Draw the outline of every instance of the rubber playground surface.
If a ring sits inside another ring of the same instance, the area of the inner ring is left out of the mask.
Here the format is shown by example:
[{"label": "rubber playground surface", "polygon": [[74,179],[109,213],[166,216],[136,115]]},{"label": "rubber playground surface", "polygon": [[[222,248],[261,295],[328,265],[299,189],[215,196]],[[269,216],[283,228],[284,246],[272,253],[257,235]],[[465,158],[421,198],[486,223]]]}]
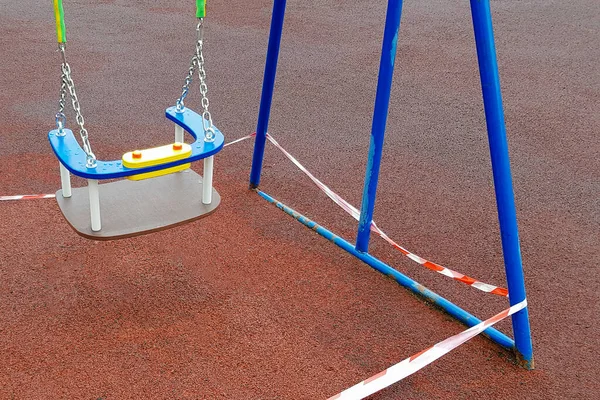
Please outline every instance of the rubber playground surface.
[{"label": "rubber playground surface", "polygon": [[[54,199],[0,202],[0,399],[325,399],[466,328],[462,325],[292,219],[247,189],[253,139],[228,146],[216,157],[215,186],[223,200],[216,212],[207,218],[166,231],[113,242],[96,242],[81,238],[66,224]],[[598,362],[600,307],[598,268],[600,257],[600,77],[598,37],[600,5],[597,1],[555,2],[536,0],[525,2],[492,1],[532,330],[536,370],[528,372],[515,364],[512,354],[480,335],[421,371],[374,395],[372,399],[594,399],[600,391]],[[375,216],[376,223],[395,241],[426,258],[489,283],[506,286],[468,1],[405,1]],[[289,1],[269,132],[314,175],[355,206],[360,206],[386,2]],[[193,2],[181,0],[167,2],[95,1],[66,2],[68,57],[95,153],[102,159],[117,159],[127,151],[170,143],[174,131],[163,112],[179,96],[195,40]],[[0,196],[54,193],[60,185],[57,163],[46,139],[56,114],[60,73],[51,4],[28,1],[0,3]],[[215,123],[230,141],[255,132],[272,1],[236,2],[213,0],[208,3],[206,58],[211,109]],[[355,240],[357,223],[333,203],[273,146],[268,144],[261,189],[351,242]],[[484,320],[508,307],[506,299],[477,291],[421,267],[373,235],[370,253]],[[198,109],[197,88],[186,104]],[[497,326],[512,337],[508,320]],[[201,174],[201,162],[192,167]]]}]

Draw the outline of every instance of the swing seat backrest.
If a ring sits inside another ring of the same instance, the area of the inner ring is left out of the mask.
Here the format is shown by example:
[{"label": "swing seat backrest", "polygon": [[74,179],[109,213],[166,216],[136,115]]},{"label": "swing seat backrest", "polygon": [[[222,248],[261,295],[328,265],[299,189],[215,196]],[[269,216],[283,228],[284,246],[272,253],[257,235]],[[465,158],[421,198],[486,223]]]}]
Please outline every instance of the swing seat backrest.
[{"label": "swing seat backrest", "polygon": [[166,117],[182,128],[194,138],[194,142],[190,144],[192,150],[190,156],[162,164],[136,168],[128,168],[123,165],[122,160],[106,161],[98,160],[95,168],[86,168],[86,155],[70,129],[64,129],[65,135],[60,137],[57,130],[49,131],[48,139],[55,154],[61,164],[74,175],[87,179],[100,180],[122,178],[158,171],[179,166],[203,159],[214,155],[222,149],[224,144],[224,136],[214,125],[215,135],[215,140],[211,142],[204,142],[204,136],[203,117],[186,107],[181,113],[177,112],[175,107],[171,107],[166,110]]}]

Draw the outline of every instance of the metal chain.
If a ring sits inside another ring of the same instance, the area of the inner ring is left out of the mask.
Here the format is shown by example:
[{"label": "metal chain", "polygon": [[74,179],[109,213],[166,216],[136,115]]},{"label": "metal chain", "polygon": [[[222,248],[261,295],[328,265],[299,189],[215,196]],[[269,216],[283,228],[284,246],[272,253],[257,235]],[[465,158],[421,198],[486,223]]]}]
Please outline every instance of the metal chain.
[{"label": "metal chain", "polygon": [[190,67],[182,89],[182,93],[176,104],[177,112],[181,112],[185,109],[184,101],[189,91],[189,87],[193,80],[194,72],[198,68],[198,77],[200,85],[200,91],[202,98],[201,103],[203,110],[202,116],[206,142],[211,142],[215,140],[215,131],[213,125],[212,118],[209,110],[208,87],[206,81],[206,75],[204,58],[203,53],[203,37],[204,19],[200,18],[197,27],[197,37],[195,53],[192,58],[190,63]]},{"label": "metal chain", "polygon": [[201,102],[203,110],[202,116],[206,142],[213,142],[216,136],[211,115],[209,111],[208,87],[206,78],[205,63],[203,53],[204,31],[204,19],[200,18],[197,27],[197,31],[198,37],[196,47],[196,56],[198,64],[198,75],[200,86],[200,91],[202,98]]},{"label": "metal chain", "polygon": [[[64,111],[65,106],[66,102],[67,84],[66,78],[63,72],[61,75],[61,85],[60,94],[59,105],[59,109],[58,113],[63,113]],[[62,69],[61,67],[61,71],[62,73]]]},{"label": "metal chain", "polygon": [[185,108],[184,101],[189,91],[189,87],[192,82],[195,69],[197,65],[197,59],[195,54],[191,60],[189,70],[182,89],[182,93],[180,97],[176,103],[177,111],[182,112]]},{"label": "metal chain", "polygon": [[62,136],[66,134],[64,130],[66,123],[66,117],[64,113],[65,103],[66,105],[67,81],[63,72],[61,75],[61,85],[59,101],[59,109],[55,116],[56,125],[58,130],[57,135]]},{"label": "metal chain", "polygon": [[[97,164],[97,160],[95,155],[92,150],[89,140],[88,132],[84,125],[85,123],[84,118],[81,112],[80,105],[76,92],[75,85],[72,79],[70,66],[66,61],[65,48],[63,44],[59,47],[63,60],[61,67],[63,83],[66,85],[71,98],[72,106],[76,114],[76,121],[79,128],[79,132],[83,145],[83,149],[85,152],[87,157],[86,164],[87,168],[95,168]],[[64,100],[61,93],[61,99],[63,102],[58,104],[64,109]]]}]

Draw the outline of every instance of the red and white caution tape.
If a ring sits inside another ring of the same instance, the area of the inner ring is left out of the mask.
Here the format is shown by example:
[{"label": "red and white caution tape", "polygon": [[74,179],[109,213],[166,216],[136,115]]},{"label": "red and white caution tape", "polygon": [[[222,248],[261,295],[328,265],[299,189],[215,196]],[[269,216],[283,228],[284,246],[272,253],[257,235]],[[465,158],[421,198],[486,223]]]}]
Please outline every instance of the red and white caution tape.
[{"label": "red and white caution tape", "polygon": [[527,299],[482,322],[427,349],[414,355],[358,384],[328,399],[329,400],[360,400],[385,388],[409,376],[435,361],[498,322],[523,309],[527,306]]},{"label": "red and white caution tape", "polygon": [[484,292],[495,294],[504,297],[508,297],[508,290],[504,288],[485,283],[455,271],[422,258],[412,253],[405,249],[390,238],[382,231],[377,226],[373,225],[372,230],[407,257],[414,261],[431,270],[475,288]]},{"label": "red and white caution tape", "polygon": [[38,194],[36,195],[26,195],[4,196],[0,196],[0,201],[8,201],[25,200],[46,199],[51,198],[55,198],[55,194]]},{"label": "red and white caution tape", "polygon": [[251,138],[257,135],[254,133],[238,139],[237,139],[227,143],[225,143],[223,147],[226,147],[240,142]]},{"label": "red and white caution tape", "polygon": [[[507,289],[485,283],[445,267],[429,261],[407,250],[398,244],[386,235],[373,221],[370,229],[377,234],[407,257],[412,260],[431,270],[485,292],[494,294],[505,297],[509,297]],[[303,172],[333,201],[358,221],[360,218],[360,211],[332,190],[312,174],[295,158],[288,152],[268,133],[267,137],[274,146],[284,153],[285,156]]]}]

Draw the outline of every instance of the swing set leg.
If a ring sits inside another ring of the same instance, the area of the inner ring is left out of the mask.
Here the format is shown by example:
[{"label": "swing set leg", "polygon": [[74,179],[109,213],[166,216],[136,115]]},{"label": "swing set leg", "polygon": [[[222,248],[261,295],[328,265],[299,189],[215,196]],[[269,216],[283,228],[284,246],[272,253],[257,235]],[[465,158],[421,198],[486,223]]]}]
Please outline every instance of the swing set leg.
[{"label": "swing set leg", "polygon": [[180,126],[179,125],[175,125],[175,143],[183,143],[184,141],[184,129]]},{"label": "swing set leg", "polygon": [[93,232],[97,232],[101,230],[101,219],[100,210],[99,191],[99,187],[98,180],[88,179],[88,185],[90,206],[91,228]]},{"label": "swing set leg", "polygon": [[204,174],[203,179],[202,202],[203,204],[207,205],[212,203],[212,189],[214,162],[214,156],[212,156],[204,159]]},{"label": "swing set leg", "polygon": [[[202,201],[203,204],[208,205],[212,203],[213,172],[214,166],[214,156],[212,156],[204,159],[204,174],[203,178]],[[175,143],[184,143],[184,130],[181,126],[177,125],[175,127]]]},{"label": "swing set leg", "polygon": [[62,164],[63,163],[59,163],[61,180],[62,194],[63,198],[70,198],[72,195],[72,190],[71,186],[70,173]]}]

